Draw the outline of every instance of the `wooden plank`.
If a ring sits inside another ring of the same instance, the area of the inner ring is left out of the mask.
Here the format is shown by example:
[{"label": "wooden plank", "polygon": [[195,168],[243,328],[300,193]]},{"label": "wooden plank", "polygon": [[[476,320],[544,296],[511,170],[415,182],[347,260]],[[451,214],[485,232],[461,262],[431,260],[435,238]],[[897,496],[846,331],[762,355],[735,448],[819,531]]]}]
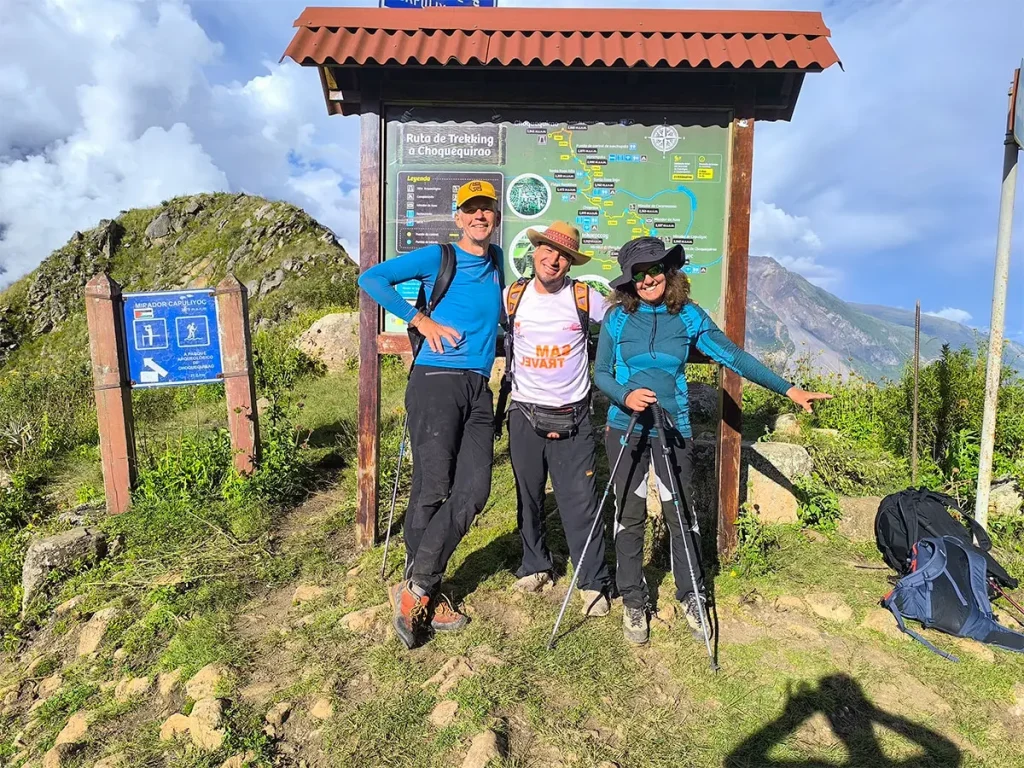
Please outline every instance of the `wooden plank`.
[{"label": "wooden plank", "polygon": [[[737,110],[733,123],[726,276],[727,291],[724,300],[724,331],[733,342],[742,348],[744,344],[748,269],[754,122],[751,107]],[[736,523],[739,509],[740,467],[742,444],[742,378],[731,371],[721,368],[721,418],[718,429],[718,551],[724,560],[732,555],[737,545]]]},{"label": "wooden plank", "polygon": [[260,447],[250,329],[248,321],[248,303],[246,287],[233,275],[227,275],[216,287],[216,297],[229,429],[235,468],[243,475],[251,474],[260,457]]},{"label": "wooden plank", "polygon": [[109,514],[121,514],[129,509],[131,501],[130,492],[136,481],[136,454],[134,436],[131,390],[127,374],[120,362],[125,361],[123,332],[121,286],[106,274],[99,274],[90,279],[85,288],[87,322],[97,416],[102,470],[107,510]]},{"label": "wooden plank", "polygon": [[[379,483],[378,473],[380,390],[380,369],[377,340],[378,336],[379,312],[377,305],[365,292],[360,291],[359,301],[360,325],[360,360],[358,390],[359,409],[358,418],[358,464],[356,542],[361,549],[375,544]],[[360,169],[361,188],[360,205],[360,270],[364,271],[380,262],[381,254],[380,222],[381,218],[381,158],[383,131],[381,108],[377,100],[364,102],[361,118]]]}]

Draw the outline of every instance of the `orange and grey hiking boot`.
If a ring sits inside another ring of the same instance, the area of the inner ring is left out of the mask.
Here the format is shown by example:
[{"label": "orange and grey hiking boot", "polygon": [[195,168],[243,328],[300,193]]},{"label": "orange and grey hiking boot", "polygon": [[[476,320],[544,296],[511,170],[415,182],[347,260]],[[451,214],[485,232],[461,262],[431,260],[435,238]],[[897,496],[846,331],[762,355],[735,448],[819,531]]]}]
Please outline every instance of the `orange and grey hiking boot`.
[{"label": "orange and grey hiking boot", "polygon": [[389,597],[393,610],[393,625],[399,637],[409,649],[413,648],[416,642],[416,634],[423,627],[428,610],[429,602],[429,595],[425,594],[421,596],[414,593],[412,583],[408,581],[396,583],[389,591]]},{"label": "orange and grey hiking boot", "polygon": [[457,631],[463,629],[468,622],[468,617],[456,610],[446,596],[440,594],[434,602],[433,615],[431,621],[431,627],[436,631]]}]

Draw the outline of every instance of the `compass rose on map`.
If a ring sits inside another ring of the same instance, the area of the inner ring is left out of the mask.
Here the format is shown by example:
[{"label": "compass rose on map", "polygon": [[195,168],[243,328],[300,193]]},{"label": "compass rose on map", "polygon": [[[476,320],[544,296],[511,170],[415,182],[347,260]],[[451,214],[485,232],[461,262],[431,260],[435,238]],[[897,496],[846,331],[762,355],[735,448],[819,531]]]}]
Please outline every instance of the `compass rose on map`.
[{"label": "compass rose on map", "polygon": [[663,153],[672,151],[677,145],[679,141],[679,134],[677,130],[674,126],[664,125],[654,127],[650,139],[654,148]]}]

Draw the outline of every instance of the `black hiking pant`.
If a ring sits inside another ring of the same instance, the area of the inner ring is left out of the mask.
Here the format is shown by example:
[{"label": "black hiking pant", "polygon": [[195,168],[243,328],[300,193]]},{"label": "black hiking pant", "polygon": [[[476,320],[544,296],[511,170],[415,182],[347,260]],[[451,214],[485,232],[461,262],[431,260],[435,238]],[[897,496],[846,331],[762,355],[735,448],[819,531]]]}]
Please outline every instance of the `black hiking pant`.
[{"label": "black hiking pant", "polygon": [[598,525],[581,567],[580,558],[597,511],[596,462],[596,441],[589,415],[584,415],[576,435],[561,439],[549,439],[537,433],[524,413],[513,404],[509,412],[509,451],[517,488],[517,516],[523,550],[522,563],[515,575],[520,578],[537,573],[552,571],[553,567],[545,539],[544,506],[546,480],[549,473],[572,562],[579,569],[578,588],[585,590],[595,590],[607,593],[610,579],[605,557],[604,528]]},{"label": "black hiking pant", "polygon": [[492,394],[486,378],[477,372],[428,366],[413,366],[406,392],[406,403],[413,460],[411,491],[404,526],[404,537],[407,556],[406,577],[431,594],[436,594],[450,558],[475,517],[484,508],[490,494],[494,435]]},{"label": "black hiking pant", "polygon": [[[615,534],[616,562],[616,585],[625,605],[634,608],[643,608],[649,605],[649,592],[643,569],[643,554],[647,500],[647,479],[652,453],[662,502],[662,512],[670,533],[672,566],[677,599],[681,600],[694,589],[689,572],[686,546],[692,559],[699,594],[703,587],[703,571],[700,561],[700,537],[693,529],[695,511],[687,508],[686,499],[691,497],[693,463],[692,442],[674,430],[668,430],[669,456],[680,502],[680,514],[689,539],[685,545],[670,491],[672,487],[666,473],[665,458],[661,450],[661,437],[650,438],[647,430],[638,427],[630,436],[613,482],[616,501],[616,510],[620,518]],[[611,466],[622,447],[620,440],[626,432],[608,426],[605,433],[606,449]]]}]

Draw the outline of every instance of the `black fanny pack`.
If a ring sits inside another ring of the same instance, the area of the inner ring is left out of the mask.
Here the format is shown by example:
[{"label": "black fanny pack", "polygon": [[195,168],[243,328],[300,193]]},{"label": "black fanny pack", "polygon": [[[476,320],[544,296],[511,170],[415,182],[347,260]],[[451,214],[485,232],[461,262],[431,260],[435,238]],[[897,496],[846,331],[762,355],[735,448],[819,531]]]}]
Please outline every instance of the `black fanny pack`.
[{"label": "black fanny pack", "polygon": [[588,413],[588,404],[584,402],[557,407],[544,406],[530,403],[514,402],[513,406],[522,412],[539,436],[548,437],[553,433],[557,435],[556,440],[574,436],[578,431],[579,425]]}]

